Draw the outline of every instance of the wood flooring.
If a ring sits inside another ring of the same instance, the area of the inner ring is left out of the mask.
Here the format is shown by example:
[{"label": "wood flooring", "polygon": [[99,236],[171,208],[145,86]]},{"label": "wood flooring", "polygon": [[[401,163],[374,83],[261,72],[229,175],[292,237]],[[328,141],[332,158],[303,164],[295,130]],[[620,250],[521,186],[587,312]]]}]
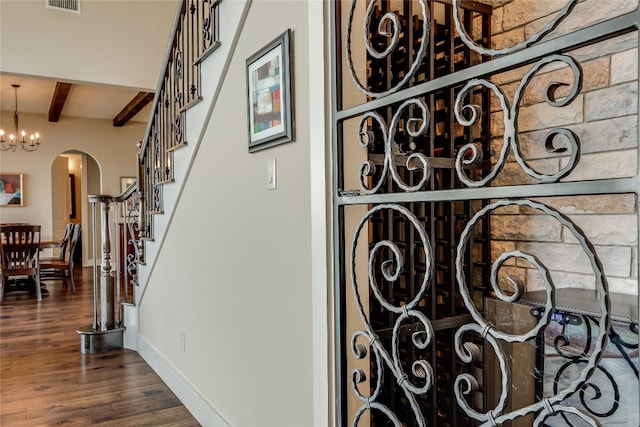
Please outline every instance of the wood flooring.
[{"label": "wood flooring", "polygon": [[0,427],[36,426],[200,426],[176,397],[136,352],[124,350],[95,355],[83,355],[80,351],[80,338],[76,331],[79,327],[90,325],[93,319],[92,268],[81,268],[74,272],[77,294],[73,294],[58,281],[46,282],[47,294],[43,294],[43,302],[38,304],[34,294],[6,294],[0,309]]}]

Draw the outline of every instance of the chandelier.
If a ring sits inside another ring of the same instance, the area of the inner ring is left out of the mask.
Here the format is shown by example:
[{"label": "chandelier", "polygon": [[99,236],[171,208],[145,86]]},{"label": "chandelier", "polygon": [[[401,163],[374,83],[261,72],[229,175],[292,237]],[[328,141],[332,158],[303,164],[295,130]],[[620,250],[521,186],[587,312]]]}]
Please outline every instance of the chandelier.
[{"label": "chandelier", "polygon": [[18,105],[18,99],[17,92],[20,85],[16,84],[11,84],[15,92],[14,128],[14,133],[9,134],[8,141],[5,138],[5,133],[3,129],[0,129],[0,151],[6,151],[10,150],[15,152],[19,145],[24,151],[29,152],[37,150],[41,144],[39,137],[41,136],[36,131],[27,138],[27,133],[23,130],[19,130]]}]

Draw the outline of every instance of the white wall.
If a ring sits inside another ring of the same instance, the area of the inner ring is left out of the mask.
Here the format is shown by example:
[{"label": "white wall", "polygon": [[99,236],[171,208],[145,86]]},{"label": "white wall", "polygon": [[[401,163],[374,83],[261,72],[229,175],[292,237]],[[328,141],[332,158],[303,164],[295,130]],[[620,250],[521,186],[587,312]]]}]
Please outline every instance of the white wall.
[{"label": "white wall", "polygon": [[[211,405],[226,422],[235,426],[304,426],[314,424],[314,373],[311,240],[310,152],[309,95],[309,22],[307,1],[253,1],[219,95],[173,218],[139,306],[139,338],[151,348]],[[245,59],[288,28],[293,30],[295,93],[296,141],[252,154],[247,149]],[[273,158],[277,161],[277,191],[266,189],[267,162]],[[180,333],[185,333],[185,352],[180,349]]]}]

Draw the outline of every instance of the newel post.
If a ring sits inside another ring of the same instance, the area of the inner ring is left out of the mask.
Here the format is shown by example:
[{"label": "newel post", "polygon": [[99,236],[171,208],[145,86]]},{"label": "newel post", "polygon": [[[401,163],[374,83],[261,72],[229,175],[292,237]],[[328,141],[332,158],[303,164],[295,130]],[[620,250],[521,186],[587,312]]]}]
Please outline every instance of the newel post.
[{"label": "newel post", "polygon": [[[94,224],[93,230],[94,250],[93,256],[94,260],[94,321],[92,325],[82,327],[77,330],[81,337],[81,352],[87,354],[101,353],[123,348],[123,334],[124,328],[115,323],[115,309],[116,305],[114,287],[115,280],[111,271],[111,244],[109,228],[109,211],[114,196],[100,195],[90,195],[89,200],[92,205]],[[98,302],[97,263],[98,252],[96,248],[97,233],[95,232],[96,210],[96,204],[101,204],[101,236],[102,246],[100,276],[100,287],[99,294],[100,308],[98,311]],[[100,321],[98,322],[97,315],[100,311]]]},{"label": "newel post", "polygon": [[111,328],[113,328],[115,324],[114,320],[115,316],[114,303],[114,278],[111,272],[111,245],[109,227],[109,220],[110,198],[101,200],[102,222],[101,232],[102,250],[102,254],[100,286],[100,304],[101,320],[100,327],[101,331],[106,331]]}]

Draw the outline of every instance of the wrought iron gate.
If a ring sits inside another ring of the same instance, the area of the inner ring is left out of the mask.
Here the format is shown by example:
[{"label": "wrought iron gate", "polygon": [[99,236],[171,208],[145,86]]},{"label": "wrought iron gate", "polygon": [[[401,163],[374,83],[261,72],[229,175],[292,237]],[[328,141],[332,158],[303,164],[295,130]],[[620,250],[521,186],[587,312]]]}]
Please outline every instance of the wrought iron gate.
[{"label": "wrought iron gate", "polygon": [[538,2],[515,1],[361,1],[332,2],[334,70],[333,106],[336,315],[337,416],[339,425],[526,426],[639,425],[638,332],[638,31],[639,14],[635,4],[621,2],[603,7],[594,1]]}]

